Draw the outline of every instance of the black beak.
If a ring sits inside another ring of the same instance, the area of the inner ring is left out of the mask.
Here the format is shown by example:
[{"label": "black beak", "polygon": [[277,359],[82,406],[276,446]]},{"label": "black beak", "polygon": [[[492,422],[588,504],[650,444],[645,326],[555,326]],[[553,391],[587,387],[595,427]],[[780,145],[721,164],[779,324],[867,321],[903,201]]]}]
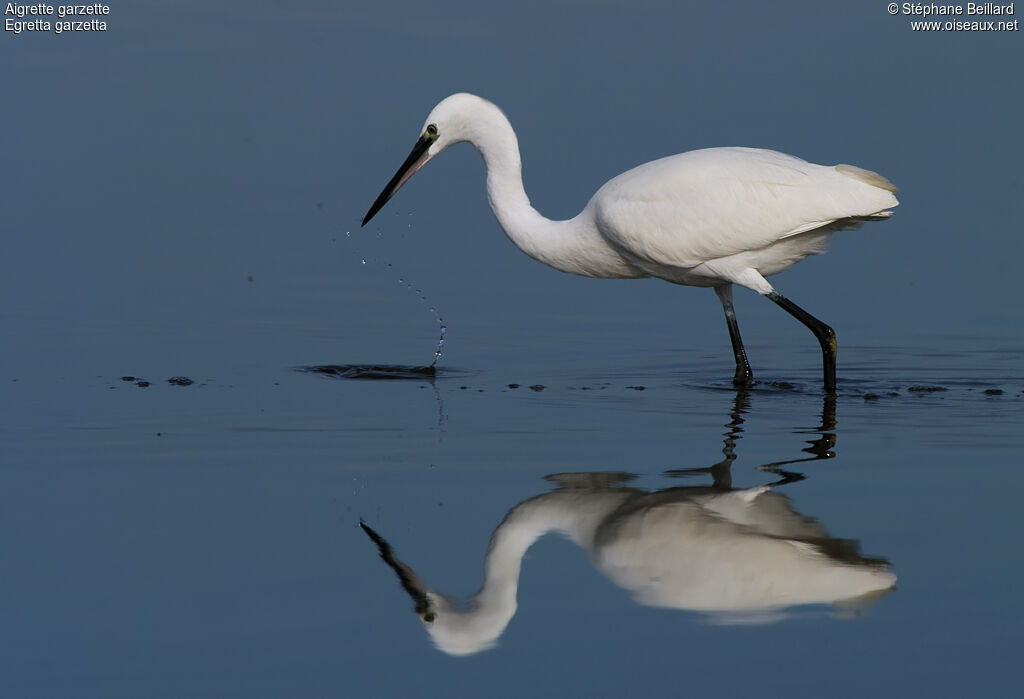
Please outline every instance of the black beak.
[{"label": "black beak", "polygon": [[426,161],[426,152],[433,141],[427,138],[424,133],[418,140],[407,158],[373,203],[360,225],[365,226],[401,187]]},{"label": "black beak", "polygon": [[412,569],[399,559],[388,542],[364,522],[360,520],[360,526],[367,535],[377,546],[380,556],[391,569],[397,574],[400,584],[413,600],[415,612],[426,622],[432,622],[436,617],[436,613],[427,594],[427,589]]}]

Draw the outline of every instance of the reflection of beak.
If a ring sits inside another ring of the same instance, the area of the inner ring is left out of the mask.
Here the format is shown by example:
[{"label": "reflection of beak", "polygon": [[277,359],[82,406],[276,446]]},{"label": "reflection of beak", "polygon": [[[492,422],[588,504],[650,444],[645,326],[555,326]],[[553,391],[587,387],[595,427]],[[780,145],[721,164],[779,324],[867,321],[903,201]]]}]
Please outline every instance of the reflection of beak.
[{"label": "reflection of beak", "polygon": [[362,222],[363,226],[372,219],[375,215],[414,173],[428,161],[429,157],[427,151],[432,142],[424,134],[417,141],[411,153],[374,202]]},{"label": "reflection of beak", "polygon": [[[432,622],[437,616],[425,586],[414,572],[404,563],[398,559],[389,543],[361,519],[360,526],[367,535],[377,546],[380,556],[397,575],[400,583],[413,600],[416,613],[426,622]],[[396,177],[402,174],[401,169]]]}]

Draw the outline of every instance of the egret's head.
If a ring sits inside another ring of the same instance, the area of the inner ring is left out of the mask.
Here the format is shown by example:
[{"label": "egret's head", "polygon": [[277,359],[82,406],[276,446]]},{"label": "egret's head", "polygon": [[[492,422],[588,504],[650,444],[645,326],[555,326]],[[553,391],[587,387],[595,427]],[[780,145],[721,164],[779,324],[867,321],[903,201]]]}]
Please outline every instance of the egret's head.
[{"label": "egret's head", "polygon": [[432,158],[451,145],[466,140],[472,140],[474,129],[487,119],[481,112],[494,112],[504,117],[496,106],[486,100],[467,93],[456,93],[442,100],[430,113],[421,130],[421,134],[408,157],[376,199],[363,220],[362,225],[366,225],[409,178]]},{"label": "egret's head", "polygon": [[445,653],[458,656],[472,654],[494,646],[516,611],[516,599],[499,596],[498,603],[479,604],[479,593],[467,605],[458,605],[448,598],[428,589],[412,569],[398,558],[390,544],[366,523],[360,520],[360,527],[376,545],[381,558],[397,574],[400,584],[414,603],[414,610],[437,647]]}]

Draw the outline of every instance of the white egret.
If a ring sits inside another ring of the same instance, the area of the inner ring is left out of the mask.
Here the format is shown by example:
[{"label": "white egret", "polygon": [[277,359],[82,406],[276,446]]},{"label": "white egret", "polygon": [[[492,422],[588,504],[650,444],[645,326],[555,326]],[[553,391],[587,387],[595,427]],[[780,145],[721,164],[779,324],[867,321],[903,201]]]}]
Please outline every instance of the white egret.
[{"label": "white egret", "polygon": [[765,277],[782,271],[810,255],[823,252],[832,231],[855,227],[865,220],[885,219],[897,203],[895,186],[880,174],[849,165],[821,166],[772,150],[732,147],[697,150],[652,161],[621,174],[603,185],[577,217],[562,221],[551,221],[533,209],[523,187],[518,140],[507,118],[495,104],[474,95],[461,93],[448,96],[431,111],[413,150],[371,206],[362,223],[366,224],[416,171],[447,147],[466,140],[482,153],[487,169],[487,191],[490,204],[507,237],[530,257],[564,272],[599,278],[660,278],[676,284],[714,288],[723,306],[736,362],[735,385],[751,384],[753,376],[740,335],[732,303],[732,284],[738,284],[768,297],[811,330],[822,347],[825,391],[835,392],[836,335],[831,328],[774,290]]},{"label": "white egret", "polygon": [[494,646],[517,611],[518,584],[523,557],[535,541],[549,532],[560,532],[584,549],[597,569],[643,605],[698,612],[718,624],[770,623],[787,617],[787,608],[815,603],[857,607],[892,589],[897,579],[884,560],[862,556],[856,541],[832,538],[822,524],[795,511],[786,497],[764,486],[742,490],[690,487],[672,488],[652,493],[622,486],[629,474],[564,474],[548,477],[560,487],[516,505],[492,534],[484,562],[485,578],[482,588],[464,604],[430,589],[396,554],[388,542],[364,522],[360,523],[414,602],[416,612],[438,648],[451,655],[468,655]]}]

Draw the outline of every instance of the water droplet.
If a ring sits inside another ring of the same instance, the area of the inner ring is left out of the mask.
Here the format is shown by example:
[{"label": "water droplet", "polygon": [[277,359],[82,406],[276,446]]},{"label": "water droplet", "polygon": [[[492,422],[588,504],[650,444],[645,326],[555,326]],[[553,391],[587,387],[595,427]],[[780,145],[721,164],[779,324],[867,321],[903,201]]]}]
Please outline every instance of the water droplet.
[{"label": "water droplet", "polygon": [[443,323],[441,317],[436,315],[439,325],[439,329],[440,329],[438,342],[433,362],[431,366],[436,366],[437,363],[442,354],[445,341],[446,327]]},{"label": "water droplet", "polygon": [[345,234],[346,237],[351,237],[351,233],[350,231],[346,231]]},{"label": "water droplet", "polygon": [[365,265],[367,264],[367,260],[365,258],[361,259],[361,265]]}]

